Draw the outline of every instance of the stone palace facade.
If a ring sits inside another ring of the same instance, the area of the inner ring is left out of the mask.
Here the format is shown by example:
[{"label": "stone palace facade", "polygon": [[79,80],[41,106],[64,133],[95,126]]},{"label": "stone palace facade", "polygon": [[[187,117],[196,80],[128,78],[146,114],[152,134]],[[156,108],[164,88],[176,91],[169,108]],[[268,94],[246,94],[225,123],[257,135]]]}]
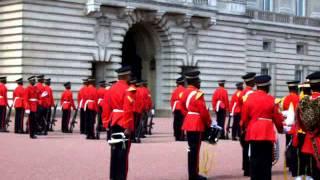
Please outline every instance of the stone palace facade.
[{"label": "stone palace facade", "polygon": [[162,112],[168,112],[170,94],[175,85],[175,80],[182,71],[191,68],[197,68],[201,70],[202,88],[206,94],[206,99],[209,103],[212,92],[217,86],[217,80],[223,79],[227,80],[226,86],[231,94],[234,90],[235,83],[241,80],[240,76],[247,72],[251,71],[272,76],[272,94],[279,97],[286,93],[286,81],[297,79],[302,81],[307,74],[320,69],[320,0],[158,0],[1,0],[0,5],[0,75],[8,75],[8,86],[11,91],[15,86],[14,80],[20,77],[26,78],[31,75],[44,74],[52,79],[52,83],[57,99],[63,89],[62,83],[66,81],[72,81],[74,91],[80,87],[82,78],[93,75],[98,80],[114,80],[116,76],[114,70],[124,64],[128,64],[134,67],[135,74],[139,78],[148,80],[154,99],[156,109]]}]

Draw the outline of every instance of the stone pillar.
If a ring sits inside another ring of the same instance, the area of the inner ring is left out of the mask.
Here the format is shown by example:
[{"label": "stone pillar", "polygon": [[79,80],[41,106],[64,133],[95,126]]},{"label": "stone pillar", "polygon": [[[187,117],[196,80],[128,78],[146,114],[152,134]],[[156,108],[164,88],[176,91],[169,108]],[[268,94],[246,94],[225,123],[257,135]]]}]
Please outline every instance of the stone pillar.
[{"label": "stone pillar", "polygon": [[278,3],[278,7],[279,13],[292,14],[292,15],[295,14],[295,1],[291,0],[279,0]]},{"label": "stone pillar", "polygon": [[310,7],[310,17],[316,18],[320,18],[320,1],[318,0],[310,0],[310,2],[308,1],[309,2],[308,6]]}]

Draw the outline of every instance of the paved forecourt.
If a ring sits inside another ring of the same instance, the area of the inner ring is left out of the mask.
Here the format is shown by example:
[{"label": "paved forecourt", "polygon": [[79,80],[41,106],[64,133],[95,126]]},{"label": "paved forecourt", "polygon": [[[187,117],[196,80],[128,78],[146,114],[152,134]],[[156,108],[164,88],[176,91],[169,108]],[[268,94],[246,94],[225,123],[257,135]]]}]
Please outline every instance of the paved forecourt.
[{"label": "paved forecourt", "polygon": [[[60,131],[50,132],[48,136],[40,136],[35,140],[31,140],[28,135],[12,134],[14,133],[0,133],[0,169],[1,179],[14,180],[30,180],[81,179],[86,180],[93,179],[97,180],[108,179],[109,175],[109,168],[110,148],[105,140],[86,140],[84,136],[79,135],[78,126],[74,134],[62,134]],[[157,118],[155,122],[154,135],[142,140],[143,144],[132,144],[130,155],[128,179],[132,180],[136,179],[155,180],[183,180],[187,179],[187,142],[174,142],[172,135],[172,120],[168,118]],[[241,164],[241,148],[239,142],[231,141],[220,141],[218,145],[213,146],[206,143],[202,143],[202,163],[205,158],[204,154],[208,151],[209,161],[207,167],[211,167],[208,173],[209,179],[249,179],[242,177]],[[273,168],[273,179],[284,179],[283,174],[283,155],[280,160]],[[102,138],[106,138],[103,133]],[[284,150],[282,146],[282,155]]]}]

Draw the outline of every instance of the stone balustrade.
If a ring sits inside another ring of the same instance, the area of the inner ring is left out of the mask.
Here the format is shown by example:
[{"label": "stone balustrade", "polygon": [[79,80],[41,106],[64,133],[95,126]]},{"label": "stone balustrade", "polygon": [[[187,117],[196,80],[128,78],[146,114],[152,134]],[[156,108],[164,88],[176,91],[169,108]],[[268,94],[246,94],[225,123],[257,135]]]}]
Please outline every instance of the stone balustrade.
[{"label": "stone balustrade", "polygon": [[320,19],[319,19],[308,17],[293,16],[288,14],[277,13],[273,12],[265,11],[261,11],[248,9],[247,11],[246,9],[246,15],[250,18],[259,20],[275,22],[279,23],[283,23],[300,25],[309,26],[320,27]]}]

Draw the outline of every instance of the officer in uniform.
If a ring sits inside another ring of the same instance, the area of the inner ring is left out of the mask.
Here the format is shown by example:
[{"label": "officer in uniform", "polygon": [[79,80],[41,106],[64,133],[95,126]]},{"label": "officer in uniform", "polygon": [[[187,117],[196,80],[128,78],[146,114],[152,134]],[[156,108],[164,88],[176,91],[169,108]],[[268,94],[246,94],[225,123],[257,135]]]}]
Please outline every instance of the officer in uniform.
[{"label": "officer in uniform", "polygon": [[102,110],[104,101],[103,100],[105,94],[107,90],[106,89],[106,81],[104,80],[99,82],[99,88],[97,89],[98,101],[98,116],[97,129],[95,130],[99,131],[103,131],[102,118]]},{"label": "officer in uniform", "polygon": [[181,111],[183,110],[180,100],[183,94],[183,92],[185,89],[185,82],[184,77],[179,77],[176,81],[176,83],[177,87],[173,90],[170,102],[171,107],[173,115],[174,115],[173,127],[175,140],[178,141],[182,141],[185,139],[184,134],[181,128],[183,123],[185,112]]},{"label": "officer in uniform", "polygon": [[131,133],[131,142],[134,143],[139,143],[141,142],[139,137],[136,137],[136,134],[139,127],[140,119],[139,119],[140,117],[138,112],[138,108],[139,104],[137,103],[142,102],[137,100],[137,85],[136,87],[137,82],[138,82],[136,78],[132,76],[130,79],[129,83],[129,87],[136,90],[133,94],[132,92],[132,97],[134,101],[133,104],[134,123],[134,129]]},{"label": "officer in uniform", "polygon": [[248,98],[242,109],[242,117],[241,126],[246,128],[246,133],[245,140],[250,143],[250,152],[251,180],[271,180],[272,159],[273,145],[276,140],[276,134],[274,129],[274,125],[276,126],[279,133],[283,133],[283,117],[280,111],[280,107],[275,104],[275,98],[268,94],[270,89],[270,83],[271,77],[267,75],[256,76],[255,80],[257,87],[257,91],[251,94]]},{"label": "officer in uniform", "polygon": [[71,84],[70,82],[66,82],[64,85],[65,89],[61,96],[60,104],[62,109],[62,132],[65,133],[70,133],[69,128],[69,124],[71,113],[71,108],[74,110],[77,108],[75,107],[72,93],[71,88]]},{"label": "officer in uniform", "polygon": [[[241,77],[244,81],[246,86],[244,90],[240,93],[239,102],[241,113],[242,115],[242,107],[246,102],[246,101],[250,94],[251,94],[255,91],[253,89],[255,85],[255,81],[256,73],[250,72]],[[250,162],[248,154],[249,154],[249,143],[245,141],[245,135],[246,129],[242,129],[246,127],[242,127],[241,132],[240,142],[242,146],[242,160],[243,158],[242,164],[242,168],[244,172],[244,176],[250,176]],[[241,123],[242,119],[241,121],[240,119],[240,125]]]},{"label": "officer in uniform", "polygon": [[[236,87],[237,89],[232,96],[229,109],[231,110],[230,115],[232,118],[233,116],[232,133],[232,140],[237,140],[237,137],[240,137],[241,132],[240,129],[241,110],[240,107],[240,95],[243,89],[243,82],[240,82],[236,84]],[[229,124],[228,126],[227,125],[229,131]],[[230,122],[229,123],[230,125]]]},{"label": "officer in uniform", "polygon": [[181,103],[183,107],[185,112],[187,112],[183,123],[182,130],[186,131],[187,138],[188,144],[188,168],[189,180],[200,180],[207,179],[199,174],[199,155],[201,143],[201,135],[206,129],[210,127],[211,123],[211,118],[204,99],[204,93],[200,89],[201,81],[199,77],[200,71],[190,71],[186,73],[185,72],[185,76],[188,86],[183,93],[181,99]]},{"label": "officer in uniform", "polygon": [[[290,127],[290,131],[286,134],[286,148],[287,146],[286,153],[286,164],[289,169],[294,177],[297,176],[296,165],[297,157],[297,153],[296,149],[292,146],[292,141],[293,135],[297,133],[295,132],[296,128],[291,126],[293,126],[293,124],[288,124],[288,127]],[[299,91],[298,86],[300,82],[298,81],[290,81],[286,83],[288,84],[289,94],[282,99],[282,110],[284,111],[288,111],[290,106],[292,106],[294,111],[294,113],[299,103],[300,98],[299,97]]]},{"label": "officer in uniform", "polygon": [[85,103],[83,99],[83,95],[85,90],[88,86],[88,79],[83,79],[83,85],[78,92],[77,98],[78,104],[79,109],[80,107],[80,132],[81,134],[85,134],[86,132],[86,128],[85,124],[86,122],[85,118],[84,105]]},{"label": "officer in uniform", "polygon": [[13,92],[13,106],[11,106],[15,108],[15,125],[14,132],[17,133],[23,133],[23,128],[24,110],[25,112],[24,106],[24,102],[25,90],[23,86],[23,79],[21,78],[16,80],[17,86]]},{"label": "officer in uniform", "polygon": [[226,89],[224,88],[225,82],[225,80],[219,80],[218,83],[219,87],[217,88],[213,94],[212,99],[212,107],[214,110],[214,111],[216,114],[218,126],[222,127],[223,129],[221,137],[221,139],[225,139],[225,121],[226,115],[229,110],[229,106],[228,93]]},{"label": "officer in uniform", "polygon": [[32,76],[28,78],[29,83],[30,83],[28,87],[25,90],[25,95],[24,99],[25,105],[25,110],[28,115],[29,113],[29,130],[30,138],[33,139],[38,138],[35,136],[37,129],[37,119],[36,117],[39,100],[39,95],[37,87],[35,85],[36,81],[35,76]]},{"label": "officer in uniform", "polygon": [[46,122],[45,116],[46,114],[45,109],[43,105],[45,101],[45,98],[49,95],[47,94],[49,93],[45,92],[44,83],[44,75],[38,75],[37,77],[37,81],[38,81],[36,85],[38,95],[39,99],[38,103],[37,114],[36,116],[38,125],[37,126],[37,132],[40,136],[42,133],[46,134]]},{"label": "officer in uniform", "polygon": [[87,137],[85,138],[90,139],[96,139],[95,137],[94,128],[96,116],[97,110],[98,112],[98,107],[97,102],[98,104],[98,99],[97,90],[95,86],[95,79],[93,78],[88,78],[88,87],[86,88],[85,89],[83,93],[83,97],[85,116],[85,124]]},{"label": "officer in uniform", "polygon": [[124,133],[127,140],[123,139],[123,142],[120,142],[111,146],[110,175],[110,179],[124,180],[127,178],[128,168],[128,156],[129,154],[131,141],[130,140],[130,134],[134,128],[134,117],[133,112],[134,104],[134,100],[131,94],[137,90],[129,86],[129,82],[131,71],[131,69],[128,65],[117,70],[118,76],[119,81],[112,86],[109,90],[109,93],[105,95],[104,101],[110,103],[105,103],[103,109],[103,124],[105,128],[110,128],[112,134],[119,133]]},{"label": "officer in uniform", "polygon": [[8,78],[4,77],[0,77],[0,131],[6,131],[6,121],[5,123],[6,115],[6,109],[8,105],[7,94],[7,88],[5,84],[6,84],[7,80],[6,79]]},{"label": "officer in uniform", "polygon": [[55,106],[54,101],[53,92],[51,86],[50,88],[51,83],[51,79],[49,78],[47,79],[45,79],[44,84],[45,84],[44,89],[45,92],[47,92],[47,96],[44,98],[43,99],[42,105],[44,109],[44,116],[46,123],[46,132],[50,130],[49,129],[51,121],[51,107],[53,107]]},{"label": "officer in uniform", "polygon": [[[301,149],[302,154],[304,154],[308,160],[309,164],[309,170],[307,169],[308,170],[307,175],[311,175],[311,177],[306,177],[310,180],[312,176],[312,178],[316,180],[320,179],[320,138],[319,134],[320,128],[316,128],[315,132],[311,132],[306,130],[301,122],[301,118],[302,117],[298,116],[298,127],[299,127],[305,132],[305,136]],[[311,96],[311,100],[314,100],[320,97],[320,71],[317,71],[307,76],[307,79],[311,80],[309,81],[312,92]]]}]

